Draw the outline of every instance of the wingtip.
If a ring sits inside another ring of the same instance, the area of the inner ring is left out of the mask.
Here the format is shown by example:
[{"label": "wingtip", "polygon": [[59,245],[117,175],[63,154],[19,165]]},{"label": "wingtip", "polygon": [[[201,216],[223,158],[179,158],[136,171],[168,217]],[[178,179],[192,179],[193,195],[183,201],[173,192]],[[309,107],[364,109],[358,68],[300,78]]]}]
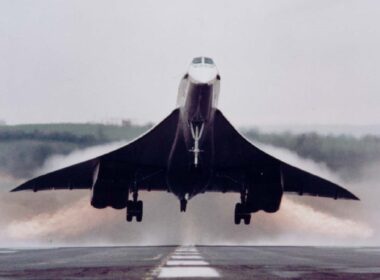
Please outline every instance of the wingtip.
[{"label": "wingtip", "polygon": [[22,186],[23,185],[19,186],[9,191],[12,192],[18,192],[23,190]]},{"label": "wingtip", "polygon": [[360,198],[353,194],[354,193],[348,192],[348,196],[347,194],[346,199],[355,200],[356,201],[360,201]]},{"label": "wingtip", "polygon": [[17,192],[27,190],[33,190],[33,188],[31,188],[30,183],[30,181],[28,181],[24,183],[9,191],[12,192]]},{"label": "wingtip", "polygon": [[359,197],[358,197],[354,194],[348,190],[342,187],[339,187],[339,191],[338,189],[336,194],[338,198],[350,200],[353,200],[360,201]]}]

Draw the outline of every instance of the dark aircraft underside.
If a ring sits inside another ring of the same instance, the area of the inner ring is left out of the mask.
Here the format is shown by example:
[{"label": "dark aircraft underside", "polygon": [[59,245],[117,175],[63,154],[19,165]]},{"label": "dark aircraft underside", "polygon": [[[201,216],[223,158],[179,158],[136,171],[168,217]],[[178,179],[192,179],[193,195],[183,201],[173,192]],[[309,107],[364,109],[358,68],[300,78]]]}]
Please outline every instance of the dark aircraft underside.
[{"label": "dark aircraft underside", "polygon": [[118,209],[128,207],[127,220],[131,221],[134,215],[139,222],[142,218],[142,202],[138,200],[138,191],[169,191],[176,195],[181,201],[181,212],[186,210],[186,201],[197,194],[205,192],[236,192],[241,194],[241,202],[236,204],[235,214],[235,222],[239,224],[241,219],[248,224],[250,220],[250,213],[262,210],[269,212],[275,212],[279,209],[283,192],[325,197],[349,199],[357,199],[354,195],[338,185],[289,165],[276,159],[255,147],[244,138],[234,129],[221,112],[217,110],[214,117],[213,138],[213,143],[204,143],[206,147],[213,145],[212,152],[201,154],[199,163],[196,168],[192,161],[193,154],[186,149],[186,144],[178,127],[180,111],[176,109],[162,122],[143,136],[130,144],[117,150],[99,157],[33,179],[21,185],[12,191],[30,190],[37,191],[55,189],[92,189],[91,205],[97,208],[103,208],[108,206]]},{"label": "dark aircraft underside", "polygon": [[[341,199],[359,199],[351,193],[338,185],[289,165],[260,150],[241,136],[216,107],[216,102],[218,98],[220,78],[211,59],[203,58],[196,58],[189,71],[181,80],[179,95],[179,107],[160,123],[148,132],[133,142],[117,150],[101,156],[33,179],[17,187],[14,191],[31,190],[35,191],[55,189],[92,189],[91,205],[96,208],[112,207],[118,209],[127,208],[127,221],[132,221],[134,216],[138,222],[142,220],[143,212],[143,203],[138,198],[138,191],[164,191],[173,193],[180,201],[180,210],[185,211],[188,200],[198,194],[206,192],[232,192],[239,193],[241,197],[235,208],[235,223],[238,224],[243,220],[245,224],[250,224],[251,214],[260,210],[272,213],[278,211],[284,192]],[[200,80],[209,79],[202,82],[196,81],[194,76]]]}]

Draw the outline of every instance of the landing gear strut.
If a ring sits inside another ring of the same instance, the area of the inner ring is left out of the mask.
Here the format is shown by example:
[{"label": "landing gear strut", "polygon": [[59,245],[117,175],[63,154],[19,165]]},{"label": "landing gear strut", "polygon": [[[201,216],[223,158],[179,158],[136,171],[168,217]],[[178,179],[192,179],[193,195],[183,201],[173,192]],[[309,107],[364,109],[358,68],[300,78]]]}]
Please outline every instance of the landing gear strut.
[{"label": "landing gear strut", "polygon": [[140,200],[138,200],[138,193],[139,192],[135,191],[133,193],[133,200],[128,200],[127,205],[127,213],[126,218],[127,222],[131,222],[133,219],[133,217],[136,217],[136,221],[139,222],[143,221],[142,220],[143,212],[143,202]]},{"label": "landing gear strut", "polygon": [[199,124],[197,123],[190,123],[191,134],[194,141],[194,145],[190,152],[192,152],[194,156],[194,160],[193,163],[195,167],[198,167],[199,163],[199,158],[200,154],[202,151],[199,146],[199,142],[202,136],[204,129],[204,123],[200,122]]},{"label": "landing gear strut", "polygon": [[250,224],[251,218],[251,214],[249,211],[247,203],[248,190],[245,188],[244,188],[241,193],[241,203],[237,203],[235,206],[234,219],[234,221],[236,225],[240,224],[241,220],[243,220],[246,225]]}]

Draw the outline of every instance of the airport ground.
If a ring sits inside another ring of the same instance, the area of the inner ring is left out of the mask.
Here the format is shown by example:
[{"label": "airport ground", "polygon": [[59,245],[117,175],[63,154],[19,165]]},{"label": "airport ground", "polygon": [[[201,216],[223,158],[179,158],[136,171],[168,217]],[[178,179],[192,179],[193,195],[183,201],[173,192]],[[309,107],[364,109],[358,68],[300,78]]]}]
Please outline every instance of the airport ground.
[{"label": "airport ground", "polygon": [[159,246],[155,247],[75,247],[40,249],[22,249],[6,248],[0,249],[0,279],[147,279],[219,279],[363,279],[380,279],[380,248],[346,248],[324,247],[272,247],[268,246],[256,247],[213,246]]}]

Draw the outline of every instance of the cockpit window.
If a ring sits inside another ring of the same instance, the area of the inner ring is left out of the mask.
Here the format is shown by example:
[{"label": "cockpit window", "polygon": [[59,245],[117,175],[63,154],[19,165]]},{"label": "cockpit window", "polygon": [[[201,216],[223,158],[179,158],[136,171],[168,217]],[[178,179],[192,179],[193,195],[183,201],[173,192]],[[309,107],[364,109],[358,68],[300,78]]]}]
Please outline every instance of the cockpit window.
[{"label": "cockpit window", "polygon": [[197,57],[193,59],[192,63],[194,64],[198,64],[202,63],[202,57]]},{"label": "cockpit window", "polygon": [[204,59],[206,64],[214,64],[213,60],[210,58],[205,57]]}]

